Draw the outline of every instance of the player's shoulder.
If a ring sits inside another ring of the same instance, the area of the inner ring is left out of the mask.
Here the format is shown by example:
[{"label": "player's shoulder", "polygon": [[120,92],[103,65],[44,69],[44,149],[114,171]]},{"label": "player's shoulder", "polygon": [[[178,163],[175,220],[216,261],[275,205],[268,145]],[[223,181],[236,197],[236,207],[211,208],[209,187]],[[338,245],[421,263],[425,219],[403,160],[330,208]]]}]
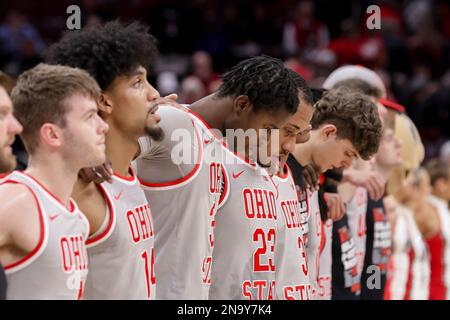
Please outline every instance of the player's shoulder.
[{"label": "player's shoulder", "polygon": [[0,216],[4,214],[9,216],[13,212],[18,213],[35,212],[38,208],[37,203],[37,199],[36,195],[29,187],[22,183],[10,182],[7,181],[0,185],[0,201],[2,204],[0,207]]}]

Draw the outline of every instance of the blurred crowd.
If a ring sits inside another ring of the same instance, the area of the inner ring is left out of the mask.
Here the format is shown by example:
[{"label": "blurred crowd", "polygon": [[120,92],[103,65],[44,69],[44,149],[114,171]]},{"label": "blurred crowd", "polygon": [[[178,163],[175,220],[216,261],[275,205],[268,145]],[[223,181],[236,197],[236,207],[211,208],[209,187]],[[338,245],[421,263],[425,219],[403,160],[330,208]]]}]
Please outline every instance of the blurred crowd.
[{"label": "blurred crowd", "polygon": [[[425,146],[425,159],[441,156],[450,158],[450,83],[450,3],[442,0],[415,0],[343,1],[321,0],[314,1],[276,0],[240,0],[236,1],[212,0],[134,0],[130,1],[108,0],[59,1],[45,3],[17,0],[12,3],[0,3],[0,70],[13,77],[39,63],[44,50],[66,31],[67,7],[72,4],[80,5],[82,27],[117,18],[124,20],[138,19],[148,24],[159,42],[160,55],[150,79],[162,95],[174,92],[178,93],[180,103],[190,103],[216,90],[220,83],[220,74],[242,59],[262,54],[283,58],[290,67],[302,75],[312,87],[321,87],[326,76],[335,68],[344,64],[361,64],[377,72],[387,85],[388,97],[406,107],[406,111],[418,128]],[[367,28],[367,7],[374,4],[380,7],[381,28],[373,30]]]}]

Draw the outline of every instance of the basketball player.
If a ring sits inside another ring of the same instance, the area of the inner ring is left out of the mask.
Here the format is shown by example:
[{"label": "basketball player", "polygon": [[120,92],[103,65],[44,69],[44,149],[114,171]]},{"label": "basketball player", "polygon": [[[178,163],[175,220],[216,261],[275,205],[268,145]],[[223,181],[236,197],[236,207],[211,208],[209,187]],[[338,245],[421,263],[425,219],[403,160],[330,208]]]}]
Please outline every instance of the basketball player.
[{"label": "basketball player", "polygon": [[[450,169],[447,163],[441,160],[435,159],[427,163],[426,168],[431,184],[431,194],[428,195],[428,202],[437,209],[439,216],[443,243],[441,244],[443,247],[439,256],[439,262],[433,259],[437,255],[433,254],[438,251],[436,241],[428,240],[429,247],[431,252],[431,276],[434,277],[430,286],[430,299],[450,299],[450,251],[449,247],[450,239],[450,214],[448,206],[448,202],[450,199]],[[440,273],[436,272],[440,269]]]},{"label": "basketball player", "polygon": [[[392,216],[391,221],[391,226],[393,241],[393,251],[390,259],[386,284],[384,299],[427,300],[429,295],[429,278],[430,274],[428,250],[422,235],[415,220],[411,204],[415,199],[424,199],[418,186],[421,184],[409,172],[413,172],[418,169],[424,155],[422,142],[412,122],[404,114],[398,113],[402,109],[397,107],[394,116],[395,135],[401,142],[401,154],[402,158],[401,165],[394,168],[387,186],[387,191],[395,197],[389,196],[384,199],[384,203],[388,217]],[[389,122],[390,114],[395,109],[389,109],[384,118]]]},{"label": "basketball player", "polygon": [[[392,232],[384,208],[383,199],[376,201],[369,198],[367,203],[366,220],[366,248],[363,271],[361,277],[361,299],[368,300],[379,300],[383,299],[389,260],[392,250]],[[373,169],[387,181],[392,169],[400,165],[402,161],[401,154],[401,144],[399,140],[395,135],[393,128],[385,121],[380,147],[374,158]],[[376,281],[381,285],[372,287],[373,282],[369,278],[374,272],[374,270],[378,271],[381,278]],[[376,265],[376,269],[372,268]]]},{"label": "basketball player", "polygon": [[[223,76],[223,82],[218,91],[186,107],[160,106],[159,113],[162,119],[159,124],[165,133],[165,138],[158,143],[150,139],[140,139],[141,155],[136,161],[137,171],[147,197],[153,208],[156,234],[155,246],[156,250],[156,275],[158,279],[157,299],[208,299],[212,281],[211,276],[213,262],[212,251],[217,241],[214,230],[217,225],[215,217],[220,202],[230,190],[222,164],[224,155],[235,157],[233,148],[224,137],[229,129],[243,129],[280,128],[292,112],[292,106],[298,106],[297,91],[291,77],[280,60],[262,56],[242,61]],[[173,152],[180,144],[189,156],[190,161],[178,161]],[[189,139],[183,142],[169,138],[178,134],[176,130],[181,128]],[[272,111],[278,115],[272,119]]]},{"label": "basketball player", "polygon": [[215,223],[214,244],[211,284],[209,299],[273,299],[275,295],[275,265],[274,256],[276,221],[276,190],[268,171],[273,170],[271,156],[279,150],[279,139],[271,139],[271,135],[284,126],[289,119],[297,110],[299,103],[297,87],[290,71],[284,67],[282,61],[265,57],[258,57],[242,62],[225,74],[223,83],[218,92],[224,104],[220,115],[219,108],[210,111],[217,113],[216,120],[225,119],[225,123],[218,128],[240,129],[245,133],[255,132],[257,140],[235,145],[233,139],[227,136],[227,143],[232,145],[225,152],[224,167],[229,185],[226,189],[227,195],[220,204]]},{"label": "basketball player", "polygon": [[5,267],[8,283],[7,299],[81,299],[88,268],[88,263],[85,244],[89,231],[89,224],[70,196],[80,168],[99,165],[105,161],[105,133],[109,127],[97,116],[97,102],[100,92],[95,80],[82,70],[66,67],[41,64],[22,74],[11,95],[16,116],[24,128],[21,135],[30,156],[29,166],[25,172],[15,171],[1,180],[0,197],[2,204],[0,211],[0,261]]},{"label": "basketball player", "polygon": [[154,248],[154,231],[151,211],[138,179],[131,166],[131,161],[139,151],[138,138],[146,134],[151,135],[156,141],[162,137],[162,131],[157,124],[160,119],[155,102],[160,94],[147,82],[147,69],[153,62],[153,57],[156,51],[155,40],[142,25],[135,23],[127,25],[116,21],[68,34],[47,51],[47,62],[68,65],[87,70],[98,82],[102,91],[99,102],[100,115],[109,125],[110,129],[106,137],[106,153],[114,172],[111,183],[104,182],[98,185],[80,178],[74,190],[74,198],[88,218],[90,225],[90,232],[87,246],[91,269],[86,284],[86,299],[155,299]]},{"label": "basketball player", "polygon": [[429,160],[425,167],[430,176],[432,191],[431,189],[432,194],[431,198],[435,200],[438,204],[439,200],[443,206],[447,205],[450,200],[450,168],[449,164],[444,161],[440,159],[436,158],[436,159]]},{"label": "basketball player", "polygon": [[[0,84],[0,176],[2,177],[15,168],[16,164],[16,160],[12,153],[12,144],[14,141],[16,135],[21,133],[22,127],[13,114],[13,108],[12,103],[5,89]],[[0,300],[6,299],[6,279],[3,268],[0,263]]]},{"label": "basketball player", "polygon": [[[359,157],[367,159],[377,150],[381,134],[381,123],[374,104],[364,95],[357,93],[351,93],[343,89],[326,93],[324,97],[315,104],[315,109],[311,123],[313,128],[310,140],[302,144],[297,144],[293,153],[293,160],[289,161],[290,168],[308,165],[313,164],[322,172],[334,168],[348,168],[354,160]],[[326,244],[321,244],[322,234],[322,224],[318,206],[317,191],[306,193],[301,177],[295,175],[296,183],[303,196],[301,196],[302,206],[307,206],[306,216],[308,230],[305,238],[308,262],[308,271],[311,284],[313,288],[313,298],[320,298],[320,294],[324,295],[329,289],[324,292],[318,292],[319,284],[318,276],[319,272],[320,247]],[[326,283],[320,283],[320,288],[330,288],[331,278],[325,277]],[[330,256],[327,263],[332,264]],[[357,132],[364,132],[364,135]]]},{"label": "basketball player", "polygon": [[424,198],[420,186],[420,182],[415,182],[411,175],[406,179],[405,186],[399,188],[394,196],[385,197],[384,204],[388,218],[393,215],[395,223],[391,223],[393,246],[393,251],[390,259],[384,295],[384,300],[427,300],[429,295],[430,271],[428,250],[425,241],[416,224],[412,210],[405,205],[411,205],[415,199],[419,199]]},{"label": "basketball player", "polygon": [[300,93],[299,96],[301,102],[297,111],[284,127],[280,131],[280,141],[279,172],[273,176],[273,182],[277,186],[278,194],[277,203],[278,207],[276,221],[277,222],[275,256],[276,298],[284,300],[308,300],[311,292],[311,287],[308,275],[307,263],[305,247],[303,241],[303,225],[301,219],[301,209],[299,205],[295,184],[290,170],[287,164],[287,160],[289,155],[294,149],[298,136],[305,142],[309,139],[310,123],[314,110],[312,106],[313,102],[312,94],[303,78],[294,72],[293,75]]}]

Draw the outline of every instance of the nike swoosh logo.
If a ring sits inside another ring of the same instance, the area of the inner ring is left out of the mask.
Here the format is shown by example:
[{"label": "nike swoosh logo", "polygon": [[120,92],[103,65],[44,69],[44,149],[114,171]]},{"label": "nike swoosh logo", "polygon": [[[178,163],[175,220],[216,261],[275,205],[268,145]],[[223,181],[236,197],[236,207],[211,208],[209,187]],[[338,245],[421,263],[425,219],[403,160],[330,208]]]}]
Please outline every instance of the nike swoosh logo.
[{"label": "nike swoosh logo", "polygon": [[53,221],[62,213],[59,213],[49,216],[49,218],[52,222]]},{"label": "nike swoosh logo", "polygon": [[122,189],[118,195],[114,195],[114,198],[117,202],[119,200],[123,193],[123,191]]},{"label": "nike swoosh logo", "polygon": [[240,176],[246,171],[244,170],[241,171],[237,173],[232,172],[234,173],[232,173],[233,178],[236,179],[240,177],[238,176]]}]

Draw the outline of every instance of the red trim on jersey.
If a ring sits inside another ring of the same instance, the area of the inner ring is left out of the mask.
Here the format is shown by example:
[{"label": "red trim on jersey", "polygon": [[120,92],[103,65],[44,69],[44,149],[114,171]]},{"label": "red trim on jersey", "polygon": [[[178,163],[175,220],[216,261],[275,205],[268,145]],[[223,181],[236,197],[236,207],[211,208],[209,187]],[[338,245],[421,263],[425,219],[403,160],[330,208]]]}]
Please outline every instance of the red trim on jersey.
[{"label": "red trim on jersey", "polygon": [[393,275],[395,272],[395,268],[394,259],[392,255],[389,259],[388,267],[388,271],[386,280],[384,294],[383,299],[386,300],[392,300],[392,296],[391,292],[392,288],[392,283]]},{"label": "red trim on jersey", "polygon": [[24,175],[28,177],[38,184],[40,187],[54,199],[64,207],[71,213],[73,213],[76,207],[74,204],[72,199],[70,197],[69,202],[69,208],[67,208],[67,206],[63,204],[61,200],[50,191],[35,178],[32,176],[23,171],[18,171],[19,173]]},{"label": "red trim on jersey", "polygon": [[119,175],[121,174],[116,173],[112,174],[116,177],[120,179],[121,179],[132,182],[136,180],[136,176],[134,172],[131,167],[130,165],[129,170],[129,172],[131,176],[130,177]]},{"label": "red trim on jersey", "polygon": [[2,179],[9,175],[11,173],[0,173],[0,179]]},{"label": "red trim on jersey", "polygon": [[321,220],[320,222],[321,226],[321,239],[319,247],[319,255],[321,255],[324,249],[326,244],[325,227],[325,222],[324,224]]},{"label": "red trim on jersey", "polygon": [[107,228],[100,234],[92,238],[88,238],[86,241],[86,245],[91,245],[103,239],[110,231],[112,227],[113,227],[115,214],[111,200],[107,193],[107,192],[104,187],[100,184],[96,184],[99,190],[103,193],[104,199],[106,199],[109,209],[109,220]]},{"label": "red trim on jersey", "polygon": [[414,276],[413,272],[413,268],[415,257],[415,253],[412,246],[411,246],[408,253],[409,257],[409,265],[408,276],[406,285],[405,292],[404,300],[411,300],[411,294],[412,284]]},{"label": "red trim on jersey", "polygon": [[222,143],[222,145],[226,148],[236,156],[243,161],[251,165],[252,166],[256,166],[256,163],[251,162],[243,156],[239,154],[230,148],[223,139],[222,137],[217,136],[213,130],[208,123],[204,120],[197,114],[193,111],[189,109],[186,111],[196,117],[199,121],[203,123],[203,124],[209,131],[218,141]]},{"label": "red trim on jersey", "polygon": [[194,176],[199,169],[202,163],[203,153],[203,143],[197,128],[192,120],[197,137],[197,139],[199,146],[199,150],[197,162],[194,168],[185,176],[174,181],[170,181],[158,183],[154,183],[146,181],[143,180],[139,178],[140,183],[144,186],[149,187],[165,187],[177,185],[182,183],[188,180]]},{"label": "red trim on jersey", "polygon": [[274,174],[281,179],[286,179],[289,175],[289,168],[287,164],[285,164],[283,168],[283,174],[281,175],[280,176],[279,171]]},{"label": "red trim on jersey", "polygon": [[444,258],[445,240],[440,229],[440,231],[436,235],[429,239],[425,239],[428,246],[430,255],[430,271],[429,294],[429,300],[446,300],[446,289],[444,281],[444,265],[445,263]]},{"label": "red trim on jersey", "polygon": [[229,191],[229,183],[228,176],[225,169],[225,167],[222,163],[221,167],[222,169],[222,175],[223,179],[224,187],[221,194],[219,198],[218,206],[219,208],[227,196]]},{"label": "red trim on jersey", "polygon": [[41,248],[43,244],[45,237],[45,229],[44,216],[37,197],[35,193],[30,187],[23,183],[12,180],[8,180],[1,184],[1,185],[9,183],[20,184],[25,186],[31,193],[36,203],[38,208],[40,227],[40,236],[39,241],[36,247],[24,257],[18,261],[14,263],[8,265],[4,265],[4,270],[6,271],[13,268],[17,267],[21,265],[33,257]]}]

